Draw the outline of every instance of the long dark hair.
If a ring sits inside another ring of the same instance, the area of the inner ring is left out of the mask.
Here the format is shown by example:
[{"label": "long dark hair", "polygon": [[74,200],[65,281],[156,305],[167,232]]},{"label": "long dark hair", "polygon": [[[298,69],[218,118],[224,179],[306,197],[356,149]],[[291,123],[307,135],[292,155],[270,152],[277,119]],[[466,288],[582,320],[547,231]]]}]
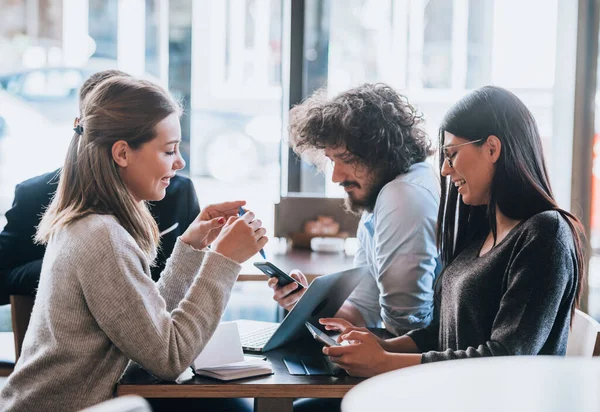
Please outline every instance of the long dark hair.
[{"label": "long dark hair", "polygon": [[540,212],[554,210],[563,216],[571,228],[576,253],[578,274],[575,306],[579,305],[583,279],[587,264],[584,255],[584,231],[581,222],[572,214],[558,207],[551,190],[538,127],[530,111],[513,93],[499,87],[487,86],[474,91],[455,104],[444,117],[439,131],[440,171],[443,166],[444,158],[442,147],[444,143],[444,131],[471,141],[483,139],[475,145],[482,145],[487,137],[493,135],[501,140],[502,148],[491,184],[489,203],[485,206],[470,206],[463,203],[455,186],[450,184],[448,179],[441,177],[441,200],[438,215],[438,225],[437,242],[444,265],[448,265],[462,250],[475,233],[483,227],[490,227],[495,243],[497,238],[496,207],[507,217],[517,220],[525,220]]}]

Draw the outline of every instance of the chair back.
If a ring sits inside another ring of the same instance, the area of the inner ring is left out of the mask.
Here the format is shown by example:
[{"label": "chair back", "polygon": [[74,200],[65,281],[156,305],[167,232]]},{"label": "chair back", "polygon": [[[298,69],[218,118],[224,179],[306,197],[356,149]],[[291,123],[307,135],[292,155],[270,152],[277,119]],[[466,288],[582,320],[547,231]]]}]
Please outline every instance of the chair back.
[{"label": "chair back", "polygon": [[576,308],[574,315],[567,345],[567,356],[580,356],[585,357],[600,356],[600,323],[587,314]]},{"label": "chair back", "polygon": [[29,324],[35,298],[28,295],[11,295],[10,298],[11,309],[12,327],[14,335],[15,349],[15,363],[19,358],[25,334]]},{"label": "chair back", "polygon": [[153,412],[148,402],[142,397],[135,395],[128,395],[105,401],[101,403],[85,409],[79,412]]}]

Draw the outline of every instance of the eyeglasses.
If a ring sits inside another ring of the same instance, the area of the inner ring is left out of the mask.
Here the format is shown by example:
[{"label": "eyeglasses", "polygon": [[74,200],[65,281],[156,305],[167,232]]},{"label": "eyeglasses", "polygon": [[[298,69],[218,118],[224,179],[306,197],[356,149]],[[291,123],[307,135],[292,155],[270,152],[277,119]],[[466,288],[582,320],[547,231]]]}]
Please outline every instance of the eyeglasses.
[{"label": "eyeglasses", "polygon": [[[444,156],[444,160],[447,161],[449,167],[452,168],[454,167],[449,153],[448,150],[471,144],[477,143],[482,141],[486,139],[481,139],[471,141],[464,143],[455,145],[443,146],[442,145],[442,149]],[[452,156],[453,158],[456,154],[456,151]]]}]

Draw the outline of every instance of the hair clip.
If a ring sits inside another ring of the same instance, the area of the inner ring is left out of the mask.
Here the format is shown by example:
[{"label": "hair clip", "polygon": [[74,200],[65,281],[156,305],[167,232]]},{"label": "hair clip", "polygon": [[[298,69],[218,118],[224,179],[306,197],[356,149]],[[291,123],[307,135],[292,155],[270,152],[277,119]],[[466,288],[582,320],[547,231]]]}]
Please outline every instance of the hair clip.
[{"label": "hair clip", "polygon": [[81,119],[80,117],[76,117],[74,120],[74,126],[73,130],[79,135],[81,136],[83,133],[83,127],[80,123]]},{"label": "hair clip", "polygon": [[77,126],[72,129],[77,133],[77,134],[81,136],[82,135],[84,130],[83,126],[82,126],[78,124]]}]

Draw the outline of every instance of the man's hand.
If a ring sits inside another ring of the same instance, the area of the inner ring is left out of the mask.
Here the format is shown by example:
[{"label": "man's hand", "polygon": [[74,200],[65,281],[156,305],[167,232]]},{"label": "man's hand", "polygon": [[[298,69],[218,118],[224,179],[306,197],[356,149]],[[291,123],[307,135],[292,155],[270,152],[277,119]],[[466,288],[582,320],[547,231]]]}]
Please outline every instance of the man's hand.
[{"label": "man's hand", "polygon": [[273,294],[273,298],[280,306],[289,311],[293,308],[296,303],[303,295],[307,291],[308,283],[306,277],[298,270],[294,270],[290,272],[290,276],[296,280],[305,287],[301,290],[293,293],[298,287],[296,283],[294,282],[282,287],[278,286],[278,280],[275,276],[268,280],[268,286],[274,290]]}]

